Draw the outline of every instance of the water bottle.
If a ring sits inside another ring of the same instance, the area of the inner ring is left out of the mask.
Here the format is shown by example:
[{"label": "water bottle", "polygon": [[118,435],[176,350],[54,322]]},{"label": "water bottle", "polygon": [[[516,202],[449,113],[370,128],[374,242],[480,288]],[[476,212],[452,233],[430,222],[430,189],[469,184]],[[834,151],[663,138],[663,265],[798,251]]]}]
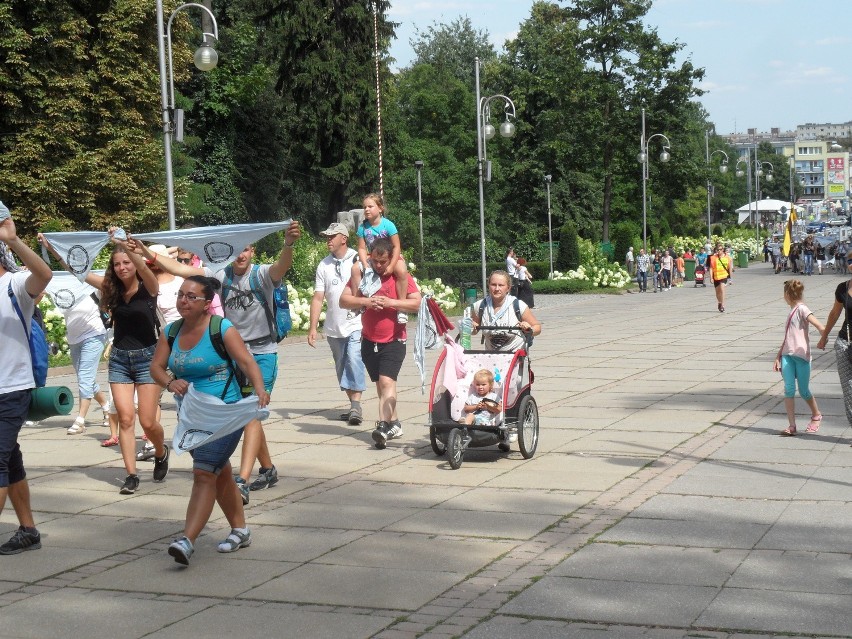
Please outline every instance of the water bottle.
[{"label": "water bottle", "polygon": [[471,350],[471,345],[472,323],[470,307],[466,307],[460,324],[461,334],[461,344],[463,349],[467,350]]}]

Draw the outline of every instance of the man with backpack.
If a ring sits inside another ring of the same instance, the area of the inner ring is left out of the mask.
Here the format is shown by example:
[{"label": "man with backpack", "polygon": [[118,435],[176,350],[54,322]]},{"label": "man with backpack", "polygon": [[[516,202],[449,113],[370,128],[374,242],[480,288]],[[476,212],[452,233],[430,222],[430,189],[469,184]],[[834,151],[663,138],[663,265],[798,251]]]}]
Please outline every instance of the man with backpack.
[{"label": "man with backpack", "polygon": [[[184,278],[195,275],[217,278],[222,284],[221,296],[225,317],[231,321],[247,345],[263,374],[266,391],[271,393],[278,374],[278,341],[273,300],[277,286],[287,286],[281,282],[293,263],[293,245],[301,234],[299,223],[293,220],[285,234],[285,242],[278,259],[272,264],[253,265],[254,245],[246,246],[229,266],[222,270],[214,272],[208,268],[194,267],[163,256],[157,256],[157,265],[164,270]],[[249,491],[269,488],[278,482],[278,474],[271,457],[261,422],[254,420],[245,427],[239,475],[236,479],[244,504],[249,504]],[[248,485],[255,460],[260,462],[259,477]],[[145,258],[153,259],[148,248],[137,242]]]},{"label": "man with backpack", "polygon": [[[41,548],[40,535],[35,526],[30,501],[30,494],[21,452],[17,437],[28,413],[32,389],[37,387],[29,341],[35,300],[45,289],[52,277],[50,266],[25,244],[17,235],[15,226],[7,208],[0,202],[0,302],[0,334],[4,336],[3,365],[0,369],[0,513],[9,497],[18,518],[19,528],[9,540],[0,546],[0,555],[10,555]],[[17,256],[29,271],[21,271],[15,262],[13,254]]]}]

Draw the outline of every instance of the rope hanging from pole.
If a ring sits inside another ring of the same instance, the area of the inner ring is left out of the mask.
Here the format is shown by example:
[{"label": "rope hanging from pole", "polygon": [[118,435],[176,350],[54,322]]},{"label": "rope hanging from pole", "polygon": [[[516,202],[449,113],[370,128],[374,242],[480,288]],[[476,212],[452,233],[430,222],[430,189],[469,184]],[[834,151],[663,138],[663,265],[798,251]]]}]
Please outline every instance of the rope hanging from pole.
[{"label": "rope hanging from pole", "polygon": [[371,2],[373,13],[374,47],[375,74],[376,76],[376,97],[377,119],[378,159],[379,194],[384,198],[383,185],[383,159],[382,136],[381,100],[380,77],[379,44],[378,19],[376,1]]}]

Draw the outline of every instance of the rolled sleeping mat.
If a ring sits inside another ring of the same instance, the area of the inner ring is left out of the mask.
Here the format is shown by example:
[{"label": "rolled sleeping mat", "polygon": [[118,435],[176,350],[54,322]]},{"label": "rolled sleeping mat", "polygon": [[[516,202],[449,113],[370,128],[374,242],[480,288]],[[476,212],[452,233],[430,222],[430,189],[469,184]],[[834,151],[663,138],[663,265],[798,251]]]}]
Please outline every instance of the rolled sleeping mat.
[{"label": "rolled sleeping mat", "polygon": [[62,386],[50,386],[32,389],[28,418],[31,421],[40,421],[47,418],[60,415],[68,415],[71,411],[74,405],[74,397],[72,391],[68,387]]}]

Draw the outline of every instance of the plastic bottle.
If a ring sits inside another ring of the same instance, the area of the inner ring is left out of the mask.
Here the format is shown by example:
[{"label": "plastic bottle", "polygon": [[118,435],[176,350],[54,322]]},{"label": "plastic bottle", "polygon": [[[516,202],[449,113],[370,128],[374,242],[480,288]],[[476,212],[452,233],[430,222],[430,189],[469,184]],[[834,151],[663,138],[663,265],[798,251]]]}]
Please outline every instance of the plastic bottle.
[{"label": "plastic bottle", "polygon": [[466,307],[464,311],[463,317],[460,323],[461,337],[461,347],[466,350],[471,350],[471,345],[472,323],[470,307]]}]

